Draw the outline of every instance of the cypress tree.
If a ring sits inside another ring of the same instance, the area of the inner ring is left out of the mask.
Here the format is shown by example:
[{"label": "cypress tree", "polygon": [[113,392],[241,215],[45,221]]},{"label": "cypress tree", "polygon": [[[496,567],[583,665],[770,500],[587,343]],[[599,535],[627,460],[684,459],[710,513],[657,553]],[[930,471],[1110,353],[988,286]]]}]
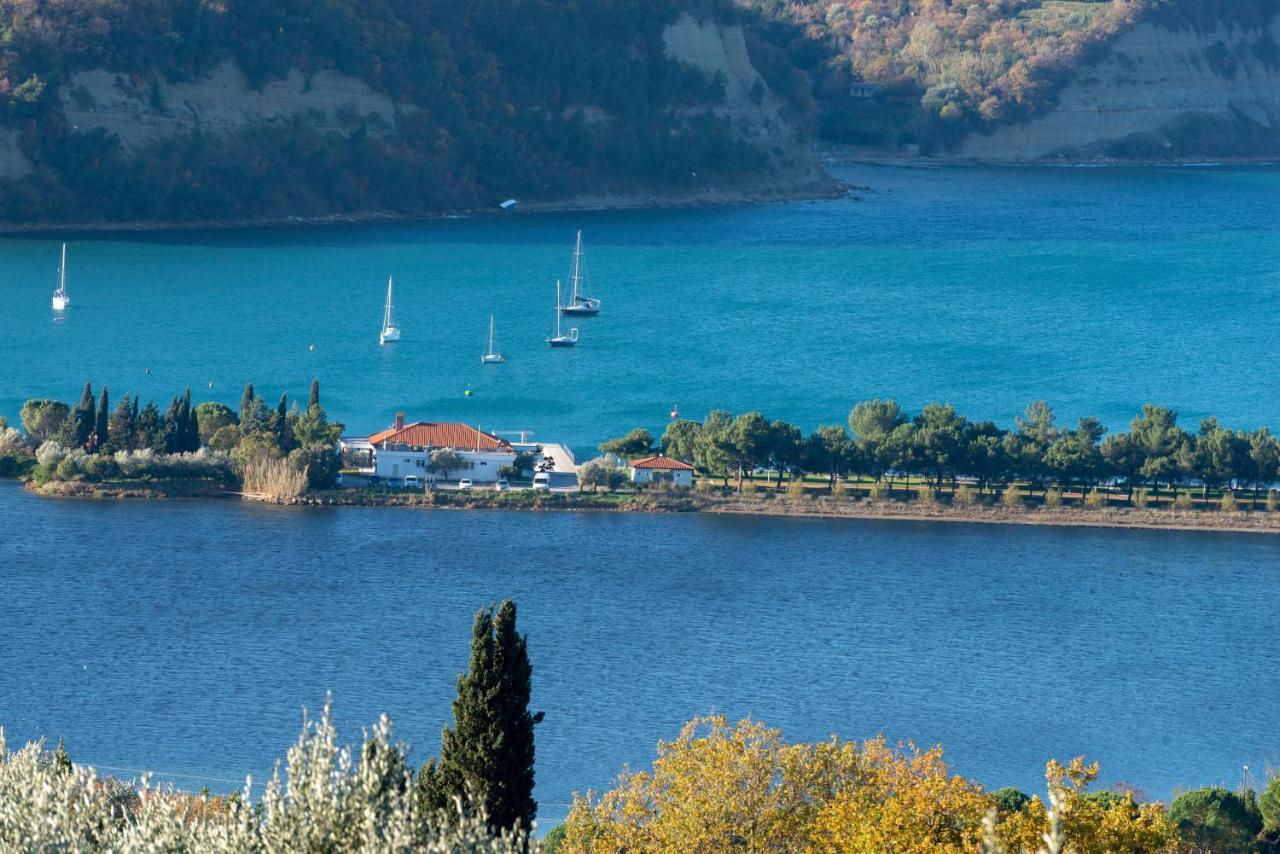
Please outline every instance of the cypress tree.
[{"label": "cypress tree", "polygon": [[93,432],[96,422],[94,395],[90,383],[86,382],[80,402],[72,413],[74,421],[74,432],[73,441],[75,447],[84,448],[88,446],[93,436]]},{"label": "cypress tree", "polygon": [[199,450],[201,445],[199,435],[198,420],[194,408],[191,403],[191,391],[189,385],[186,390],[183,405],[184,420],[183,425],[183,451],[194,452]]},{"label": "cypress tree", "polygon": [[532,669],[528,659],[525,638],[516,633],[516,606],[508,600],[503,602],[495,620],[493,607],[481,609],[474,619],[469,672],[458,677],[458,695],[453,704],[454,726],[443,731],[440,758],[430,760],[419,773],[416,795],[424,816],[443,816],[448,822],[456,819],[455,799],[461,798],[466,808],[483,810],[492,829],[530,828],[536,815],[536,803],[532,796],[534,777],[534,726],[543,719],[542,713],[531,714],[528,710]]},{"label": "cypress tree", "polygon": [[110,445],[109,428],[109,397],[108,388],[105,384],[101,389],[97,407],[94,436],[94,448],[100,452],[108,450]]},{"label": "cypress tree", "polygon": [[133,446],[134,438],[134,427],[136,420],[134,414],[137,406],[136,399],[131,402],[130,395],[126,393],[121,399],[109,420],[109,432],[113,450],[129,450]]},{"label": "cypress tree", "polygon": [[253,384],[249,382],[246,386],[242,394],[239,417],[242,424],[248,418],[252,418],[254,408],[255,394]]},{"label": "cypress tree", "polygon": [[313,378],[310,389],[308,409],[320,406],[319,385],[318,378]]},{"label": "cypress tree", "polygon": [[165,452],[165,434],[164,423],[159,410],[154,401],[149,401],[134,421],[135,437],[135,447],[142,449],[149,448],[157,452]]},{"label": "cypress tree", "polygon": [[276,436],[280,449],[287,453],[288,449],[287,445],[286,430],[288,410],[287,405],[287,393],[282,393],[276,410],[272,417],[270,428],[272,433]]},{"label": "cypress tree", "polygon": [[162,439],[164,452],[172,454],[181,452],[184,439],[185,419],[182,413],[182,399],[176,395],[172,398],[163,420]]}]

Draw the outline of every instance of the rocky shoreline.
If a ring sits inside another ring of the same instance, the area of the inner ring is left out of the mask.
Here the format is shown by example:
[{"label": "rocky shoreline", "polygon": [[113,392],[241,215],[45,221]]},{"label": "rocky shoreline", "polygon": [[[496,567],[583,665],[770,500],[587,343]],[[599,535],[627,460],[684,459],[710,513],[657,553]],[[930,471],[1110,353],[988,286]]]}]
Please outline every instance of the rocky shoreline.
[{"label": "rocky shoreline", "polygon": [[[432,510],[498,510],[712,514],[905,522],[936,522],[1272,534],[1280,534],[1280,512],[1196,510],[1022,506],[995,504],[955,505],[819,495],[800,497],[769,493],[735,494],[692,492],[599,493],[469,492],[388,492],[350,489],[311,493],[286,504],[299,507],[382,507]],[[234,491],[234,487],[210,481],[169,481],[128,483],[51,482],[43,486],[27,483],[27,491],[43,497],[94,499],[155,499],[218,498],[260,502],[264,499]]]},{"label": "rocky shoreline", "polygon": [[514,212],[506,212],[494,206],[428,214],[402,214],[380,211],[314,216],[286,216],[244,220],[174,221],[0,224],[0,234],[135,233],[223,230],[229,231],[262,228],[307,227],[349,225],[398,224],[465,218],[488,218],[583,211],[707,208],[787,202],[811,201],[838,198],[848,194],[851,188],[840,180],[829,177],[816,182],[800,185],[749,184],[741,188],[707,189],[686,193],[659,190],[588,194],[555,200],[520,202]]}]

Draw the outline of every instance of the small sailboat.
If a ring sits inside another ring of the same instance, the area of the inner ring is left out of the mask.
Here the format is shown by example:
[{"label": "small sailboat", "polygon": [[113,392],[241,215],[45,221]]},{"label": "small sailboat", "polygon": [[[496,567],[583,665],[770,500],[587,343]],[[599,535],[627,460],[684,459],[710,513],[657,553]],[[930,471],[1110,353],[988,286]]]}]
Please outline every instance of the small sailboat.
[{"label": "small sailboat", "polygon": [[561,333],[561,316],[565,308],[561,303],[561,280],[556,281],[556,296],[555,319],[556,328],[554,336],[546,339],[548,345],[554,348],[559,347],[574,347],[578,340],[578,331],[576,327],[569,330],[567,335]]},{"label": "small sailboat", "polygon": [[582,231],[578,230],[570,273],[571,294],[569,302],[561,307],[561,312],[568,316],[594,316],[599,314],[601,302],[591,296],[589,275],[582,249]]},{"label": "small sailboat", "polygon": [[62,244],[61,260],[59,272],[58,286],[53,295],[51,302],[53,310],[58,311],[64,311],[67,307],[70,301],[69,296],[66,291],[66,243]]},{"label": "small sailboat", "polygon": [[379,337],[380,344],[399,340],[401,332],[399,326],[395,323],[393,315],[393,288],[392,277],[389,276],[382,328]]},{"label": "small sailboat", "polygon": [[482,364],[495,364],[505,362],[501,353],[495,349],[494,326],[494,317],[490,314],[489,324],[488,348],[481,358]]}]

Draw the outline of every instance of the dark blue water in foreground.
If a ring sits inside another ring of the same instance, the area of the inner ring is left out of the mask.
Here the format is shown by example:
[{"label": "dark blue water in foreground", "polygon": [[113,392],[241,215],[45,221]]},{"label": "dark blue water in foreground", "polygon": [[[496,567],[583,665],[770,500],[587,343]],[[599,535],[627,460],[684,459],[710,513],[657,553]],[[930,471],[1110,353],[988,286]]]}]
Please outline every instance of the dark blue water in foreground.
[{"label": "dark blue water in foreground", "polygon": [[[660,429],[673,403],[699,419],[711,408],[758,409],[806,427],[843,420],[855,399],[894,395],[913,410],[932,400],[952,401],[966,414],[1007,424],[1033,399],[1049,399],[1065,420],[1096,413],[1112,428],[1123,427],[1145,401],[1172,405],[1190,425],[1210,412],[1243,429],[1276,420],[1280,407],[1280,169],[902,169],[851,166],[838,174],[870,188],[855,199],[705,210],[588,213],[395,225],[70,238],[69,285],[74,302],[64,321],[54,322],[49,306],[60,236],[4,238],[0,246],[0,414],[14,415],[28,396],[77,397],[85,379],[164,401],[190,384],[197,396],[235,403],[249,380],[274,404],[281,391],[303,396],[312,375],[321,377],[329,410],[359,434],[386,426],[398,409],[423,419],[462,419],[500,430],[524,428],[582,449],[640,424]],[[575,228],[583,228],[602,317],[579,321],[583,339],[576,350],[547,350],[555,278],[567,273]],[[395,273],[404,340],[387,348],[376,344],[386,277]],[[509,363],[499,367],[480,366],[490,312]]]},{"label": "dark blue water in foreground", "polygon": [[1239,783],[1245,764],[1258,771],[1280,757],[1280,540],[1268,536],[963,525],[668,516],[338,509],[279,509],[220,502],[84,502],[40,500],[0,481],[0,719],[11,742],[63,735],[74,758],[104,766],[183,773],[183,786],[228,789],[249,772],[261,780],[296,735],[301,705],[317,708],[330,690],[344,737],[387,711],[418,762],[438,748],[477,606],[508,596],[517,599],[535,667],[534,704],[547,715],[538,733],[538,790],[544,829],[563,817],[571,791],[604,787],[625,762],[638,767],[692,715],[713,711],[762,718],[795,740],[875,735],[943,744],[957,769],[992,786],[1011,784],[1039,792],[1045,759],[1085,753],[1101,761],[1105,781],[1129,780],[1159,798],[1180,786]]}]

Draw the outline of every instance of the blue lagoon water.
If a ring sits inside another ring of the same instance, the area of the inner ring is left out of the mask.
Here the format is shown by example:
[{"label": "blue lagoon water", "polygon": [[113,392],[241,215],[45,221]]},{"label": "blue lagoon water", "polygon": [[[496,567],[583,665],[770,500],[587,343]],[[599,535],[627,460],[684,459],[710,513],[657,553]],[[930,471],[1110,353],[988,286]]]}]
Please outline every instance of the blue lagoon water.
[{"label": "blue lagoon water", "polygon": [[[165,400],[190,384],[196,396],[234,403],[248,381],[273,403],[281,391],[303,396],[311,376],[321,377],[326,405],[356,433],[382,428],[398,410],[427,419],[461,419],[499,430],[523,428],[582,449],[639,424],[659,430],[672,407],[699,419],[711,408],[759,409],[807,428],[843,420],[854,400],[893,395],[913,409],[933,400],[953,401],[965,413],[1009,423],[1032,399],[1047,398],[1066,419],[1092,413],[1121,428],[1145,401],[1173,405],[1189,422],[1211,412],[1244,429],[1279,420],[1280,392],[1274,369],[1280,355],[1280,171],[1261,169],[905,169],[849,167],[838,174],[870,189],[835,201],[702,210],[587,213],[370,226],[69,237],[69,283],[74,302],[64,321],[54,322],[49,306],[61,235],[4,239],[0,247],[0,412],[15,415],[23,399],[38,395],[76,397],[85,380]],[[578,322],[583,340],[577,349],[549,351],[555,278],[566,276],[575,228],[584,228],[590,271],[604,314]],[[379,348],[377,335],[387,274],[395,274],[404,341]],[[508,364],[481,366],[490,312]]]},{"label": "blue lagoon water", "polygon": [[40,500],[0,481],[2,611],[0,615],[0,717],[10,741],[64,735],[72,756],[104,767],[180,772],[179,785],[228,789],[250,772],[261,781],[296,734],[304,702],[314,711],[331,690],[342,735],[353,737],[386,710],[418,762],[438,749],[477,606],[508,596],[517,599],[535,668],[534,706],[547,714],[538,731],[537,790],[544,827],[562,818],[572,791],[605,787],[626,762],[639,767],[694,714],[760,717],[795,739],[887,737],[943,745],[958,770],[988,783],[1042,791],[1044,760],[1084,753],[1101,761],[1105,781],[1132,781],[1157,798],[1180,786],[1239,783],[1245,764],[1257,771],[1280,758],[1280,577],[1276,541],[1270,536],[754,518],[259,507],[227,502],[104,502]]},{"label": "blue lagoon water", "polygon": [[[944,745],[958,769],[987,783],[1039,790],[1045,759],[1085,753],[1102,761],[1106,781],[1129,780],[1162,798],[1179,786],[1239,783],[1243,768],[1280,762],[1280,541],[1268,536],[772,519],[268,508],[219,502],[102,503],[40,500],[0,482],[0,719],[11,742],[64,735],[73,756],[108,769],[156,769],[183,785],[231,789],[248,773],[261,780],[297,732],[301,705],[316,709],[330,690],[344,735],[388,712],[418,761],[437,750],[476,607],[514,596],[535,662],[535,705],[548,714],[538,736],[538,790],[544,826],[561,818],[572,790],[605,786],[624,763],[642,764],[695,713],[762,717],[795,739],[886,736]],[[55,322],[48,306],[60,235],[0,240],[0,412],[13,416],[28,396],[76,397],[85,380],[164,401],[190,383],[197,398],[235,402],[249,380],[266,396],[301,395],[318,375],[328,409],[357,433],[385,426],[396,412],[533,432],[583,449],[638,424],[660,429],[673,403],[686,415],[753,408],[811,427],[841,420],[857,398],[894,395],[912,408],[935,399],[1007,423],[1033,398],[1049,398],[1064,419],[1093,413],[1120,427],[1144,401],[1169,403],[1188,421],[1212,412],[1239,427],[1280,426],[1280,170],[913,170],[851,166],[841,176],[870,188],[843,200],[709,210],[554,215],[371,226],[69,237],[70,312]],[[554,278],[565,274],[576,228],[583,227],[602,317],[583,321],[577,350],[548,351]],[[395,273],[404,341],[379,348],[377,333],[386,274]],[[490,311],[508,364],[479,365]]]}]

